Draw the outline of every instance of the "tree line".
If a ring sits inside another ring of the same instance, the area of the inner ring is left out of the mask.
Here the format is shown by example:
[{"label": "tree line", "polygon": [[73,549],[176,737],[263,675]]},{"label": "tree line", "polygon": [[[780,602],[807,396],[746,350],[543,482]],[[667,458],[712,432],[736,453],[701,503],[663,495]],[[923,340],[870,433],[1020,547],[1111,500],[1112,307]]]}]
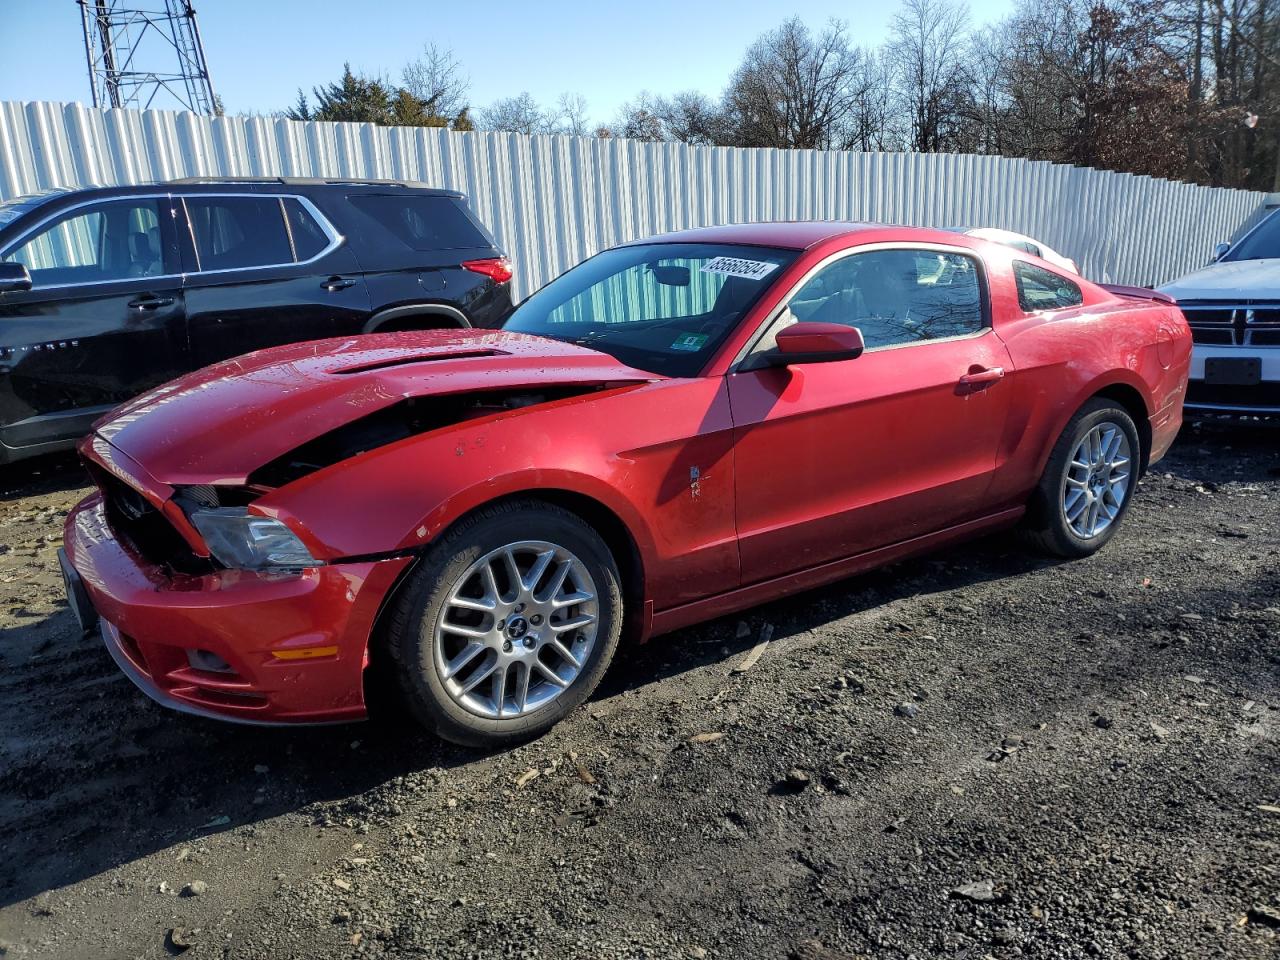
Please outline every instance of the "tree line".
[{"label": "tree line", "polygon": [[859,47],[839,19],[815,27],[794,16],[752,42],[718,95],[692,89],[664,97],[641,91],[604,124],[591,121],[584,97],[569,92],[547,105],[523,92],[472,111],[467,77],[452,52],[432,44],[401,72],[399,83],[354,74],[348,67],[339,81],[300,94],[289,118],[623,138],[746,147],[978,153],[1046,160],[1222,186],[1280,191],[1280,0],[1024,0],[1006,20],[975,28],[963,0],[902,0],[883,45]]}]

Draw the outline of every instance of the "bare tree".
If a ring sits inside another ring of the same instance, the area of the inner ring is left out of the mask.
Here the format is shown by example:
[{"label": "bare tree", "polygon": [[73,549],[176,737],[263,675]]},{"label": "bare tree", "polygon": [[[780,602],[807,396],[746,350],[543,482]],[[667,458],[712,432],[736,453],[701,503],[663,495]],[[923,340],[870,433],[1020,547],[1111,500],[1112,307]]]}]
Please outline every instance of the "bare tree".
[{"label": "bare tree", "polygon": [[656,101],[654,110],[662,124],[665,138],[679,142],[699,144],[716,144],[728,142],[729,132],[724,110],[704,93],[690,90],[678,93],[669,98],[662,98]]},{"label": "bare tree", "polygon": [[666,132],[660,113],[662,106],[661,102],[646,91],[641,91],[634,99],[623,103],[611,128],[614,137],[646,141],[661,141],[667,139]]},{"label": "bare tree", "polygon": [[555,117],[544,110],[528,92],[523,92],[516,96],[501,99],[478,111],[475,122],[478,129],[526,134],[541,134],[557,132]]},{"label": "bare tree", "polygon": [[423,103],[428,111],[438,116],[452,119],[464,114],[468,108],[470,82],[451,50],[429,43],[424,46],[422,54],[403,68],[401,76],[403,89]]},{"label": "bare tree", "polygon": [[586,99],[582,95],[565,92],[559,97],[554,122],[559,132],[572,136],[582,137],[591,135],[592,128],[588,115],[589,108]]},{"label": "bare tree", "polygon": [[968,86],[964,57],[968,22],[967,8],[958,0],[903,0],[902,7],[893,19],[887,49],[897,71],[899,91],[911,125],[911,148],[923,152],[935,152],[949,148],[960,119]]},{"label": "bare tree", "polygon": [[849,43],[844,23],[832,19],[821,33],[813,33],[796,16],[754,42],[732,77],[725,97],[724,110],[734,130],[733,139],[738,145],[795,148],[827,148],[840,143],[842,130],[858,102],[864,54]]}]

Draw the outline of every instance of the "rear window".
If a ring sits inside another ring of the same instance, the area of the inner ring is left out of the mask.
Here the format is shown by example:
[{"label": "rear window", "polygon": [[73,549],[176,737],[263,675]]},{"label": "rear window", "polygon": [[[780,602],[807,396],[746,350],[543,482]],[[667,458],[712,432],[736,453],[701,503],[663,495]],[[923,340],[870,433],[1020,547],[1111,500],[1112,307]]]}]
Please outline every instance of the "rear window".
[{"label": "rear window", "polygon": [[1014,261],[1014,270],[1020,307],[1027,312],[1062,309],[1081,305],[1083,299],[1080,287],[1072,281],[1058,274],[1022,261]]},{"label": "rear window", "polygon": [[437,196],[353,195],[348,198],[355,207],[373,219],[411,249],[418,251],[492,247],[492,242],[469,216],[455,198]]},{"label": "rear window", "polygon": [[201,271],[240,269],[293,263],[294,259],[279,197],[204,197],[192,196],[185,199]]},{"label": "rear window", "polygon": [[330,238],[309,211],[295,198],[287,198],[283,200],[290,235],[293,245],[295,258],[299,262],[309,261],[317,256],[330,245]]}]

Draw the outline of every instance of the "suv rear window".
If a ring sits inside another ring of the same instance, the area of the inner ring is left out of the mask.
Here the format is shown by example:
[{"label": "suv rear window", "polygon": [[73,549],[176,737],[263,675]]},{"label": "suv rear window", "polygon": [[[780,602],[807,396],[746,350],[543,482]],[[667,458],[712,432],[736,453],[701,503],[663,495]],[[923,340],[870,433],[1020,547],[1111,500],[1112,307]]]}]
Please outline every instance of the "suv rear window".
[{"label": "suv rear window", "polygon": [[1072,281],[1053,272],[1016,259],[1013,264],[1020,307],[1027,312],[1062,309],[1081,305],[1083,299],[1080,287]]},{"label": "suv rear window", "polygon": [[421,251],[432,250],[492,247],[492,243],[454,198],[437,196],[368,195],[353,195],[348,198],[354,206],[376,221],[411,249]]}]

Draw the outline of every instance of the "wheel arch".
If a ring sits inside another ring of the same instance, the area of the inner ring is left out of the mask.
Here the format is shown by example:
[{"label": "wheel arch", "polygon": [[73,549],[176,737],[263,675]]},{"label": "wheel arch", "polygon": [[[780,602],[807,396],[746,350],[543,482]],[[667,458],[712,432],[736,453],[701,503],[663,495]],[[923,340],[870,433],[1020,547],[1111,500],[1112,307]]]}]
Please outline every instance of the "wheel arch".
[{"label": "wheel arch", "polygon": [[[387,332],[409,329],[468,328],[473,325],[463,311],[452,305],[440,303],[420,303],[387,308],[374,313],[363,327],[362,333]],[[437,327],[418,328],[407,322],[416,318],[430,318],[442,321]]]},{"label": "wheel arch", "polygon": [[1152,443],[1152,432],[1149,409],[1143,394],[1130,383],[1116,382],[1099,389],[1084,401],[1099,399],[1107,399],[1119,404],[1129,415],[1133,421],[1139,435],[1141,460],[1139,475],[1145,474],[1148,467]]}]

